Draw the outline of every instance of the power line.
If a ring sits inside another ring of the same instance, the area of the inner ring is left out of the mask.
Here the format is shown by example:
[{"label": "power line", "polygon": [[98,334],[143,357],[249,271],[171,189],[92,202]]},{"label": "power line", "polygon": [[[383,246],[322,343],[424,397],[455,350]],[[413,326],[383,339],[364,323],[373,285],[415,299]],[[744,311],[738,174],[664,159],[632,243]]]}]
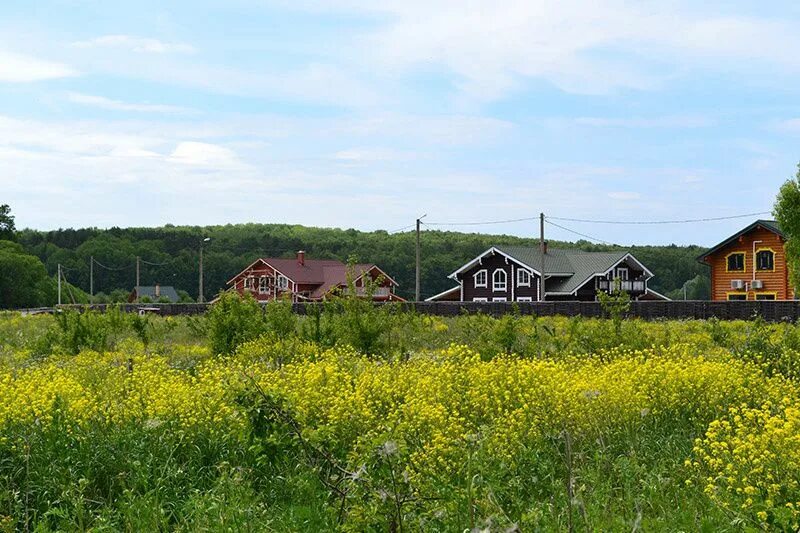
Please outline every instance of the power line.
[{"label": "power line", "polygon": [[103,268],[110,271],[120,271],[125,270],[131,268],[131,265],[117,268],[107,266],[94,259],[94,263]]},{"label": "power line", "polygon": [[772,213],[769,211],[764,211],[730,216],[691,219],[673,220],[639,221],[598,220],[590,219],[583,219],[548,216],[546,219],[570,222],[605,224],[630,225],[651,225],[695,223],[719,221],[744,218],[763,215]]},{"label": "power line", "polygon": [[571,229],[552,222],[546,216],[545,221],[546,223],[579,236],[584,238],[604,244],[614,246],[614,243],[609,242],[586,234],[581,233]]},{"label": "power line", "polygon": [[164,266],[172,263],[172,261],[168,261],[160,263],[155,263],[140,259],[140,262],[151,266]]},{"label": "power line", "polygon": [[500,220],[489,221],[471,222],[425,222],[424,225],[437,226],[466,226],[485,225],[500,224],[520,222],[538,220],[538,216],[534,217],[530,217],[514,219]]},{"label": "power line", "polygon": [[387,232],[390,234],[392,234],[404,231],[405,230],[415,227],[415,224],[411,224],[406,226]]}]

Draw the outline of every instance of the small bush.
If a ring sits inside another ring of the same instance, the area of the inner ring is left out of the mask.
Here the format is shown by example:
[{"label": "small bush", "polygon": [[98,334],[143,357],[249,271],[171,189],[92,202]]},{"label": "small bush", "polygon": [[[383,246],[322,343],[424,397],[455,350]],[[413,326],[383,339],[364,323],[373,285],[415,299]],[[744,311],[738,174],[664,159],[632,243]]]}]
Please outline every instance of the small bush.
[{"label": "small bush", "polygon": [[264,329],[264,317],[258,302],[250,295],[241,296],[237,293],[229,292],[223,294],[215,304],[211,306],[206,319],[208,336],[213,354],[232,355],[240,344],[257,338]]}]

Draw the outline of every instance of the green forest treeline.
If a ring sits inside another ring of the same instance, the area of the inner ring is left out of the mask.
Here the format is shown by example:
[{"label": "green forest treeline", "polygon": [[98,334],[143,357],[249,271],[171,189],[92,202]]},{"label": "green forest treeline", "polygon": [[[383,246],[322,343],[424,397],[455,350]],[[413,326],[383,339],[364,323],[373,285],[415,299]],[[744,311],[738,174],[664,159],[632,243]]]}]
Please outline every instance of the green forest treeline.
[{"label": "green forest treeline", "polygon": [[[305,250],[308,258],[326,258],[376,263],[399,282],[398,294],[409,299],[414,296],[414,233],[371,232],[277,224],[237,224],[210,227],[170,226],[153,228],[63,229],[47,232],[27,229],[16,232],[15,240],[29,254],[39,258],[50,276],[55,276],[58,264],[63,265],[66,279],[81,300],[89,290],[90,256],[95,258],[94,291],[104,297],[118,300],[128,295],[135,283],[135,257],[141,257],[141,285],[171,285],[195,299],[197,295],[199,250],[201,241],[208,236],[211,240],[204,244],[205,299],[210,299],[226,287],[226,282],[258,257],[292,257],[299,250]],[[451,287],[454,283],[446,276],[492,245],[537,245],[537,239],[511,236],[426,230],[422,236],[422,297],[427,297]],[[708,270],[695,259],[704,251],[700,246],[625,246],[654,273],[651,288],[674,298],[682,298],[685,284],[688,299],[706,299],[709,293]],[[572,243],[550,241],[552,247],[576,247],[586,250],[608,250],[622,247],[597,245],[584,241]],[[43,298],[53,298],[52,291],[43,291]],[[55,302],[40,302],[41,306]]]}]

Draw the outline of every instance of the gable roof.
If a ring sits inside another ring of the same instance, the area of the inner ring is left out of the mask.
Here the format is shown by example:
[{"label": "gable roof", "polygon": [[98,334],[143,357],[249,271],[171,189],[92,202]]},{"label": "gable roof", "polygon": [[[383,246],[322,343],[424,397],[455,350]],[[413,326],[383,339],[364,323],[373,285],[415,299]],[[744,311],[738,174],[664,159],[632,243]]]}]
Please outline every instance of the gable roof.
[{"label": "gable roof", "polygon": [[459,293],[460,296],[461,285],[456,285],[456,286],[441,292],[430,297],[425,299],[426,302],[436,301],[452,294]]},{"label": "gable roof", "polygon": [[[602,275],[608,272],[625,259],[629,259],[639,265],[649,278],[653,276],[652,272],[648,269],[629,252],[624,250],[608,252],[590,252],[581,250],[548,248],[545,257],[545,274],[548,281],[546,288],[547,294],[571,294],[596,275]],[[456,279],[458,274],[470,268],[483,257],[493,252],[499,253],[532,270],[535,274],[539,275],[541,267],[541,249],[537,246],[530,247],[501,245],[494,246],[453,273],[450,277]]]},{"label": "gable roof", "polygon": [[155,286],[135,286],[134,290],[139,298],[148,297],[154,301],[160,298],[168,298],[172,302],[177,302],[181,299],[173,286],[159,286],[159,295],[156,297],[156,290]]},{"label": "gable roof", "polygon": [[743,235],[748,233],[753,230],[762,227],[782,237],[785,236],[784,235],[777,221],[771,220],[759,219],[749,225],[708,250],[701,255],[697,257],[698,261],[705,263],[705,258],[725,247]]},{"label": "gable roof", "polygon": [[[295,258],[259,258],[226,283],[230,284],[245,272],[260,262],[271,267],[295,283],[301,285],[316,285],[312,297],[324,295],[333,288],[347,283],[348,265],[338,260],[318,259],[310,259],[306,258],[302,264]],[[376,265],[371,263],[363,263],[353,265],[354,274],[356,280],[372,270],[376,270],[392,284],[396,286],[397,282]]]},{"label": "gable roof", "polygon": [[[311,293],[311,298],[318,298],[324,296],[333,289],[347,284],[347,265],[341,263],[337,265],[327,266],[323,268],[324,281]],[[354,281],[359,279],[371,270],[376,269],[393,285],[398,285],[395,281],[374,264],[356,264],[353,268],[355,277]]]}]

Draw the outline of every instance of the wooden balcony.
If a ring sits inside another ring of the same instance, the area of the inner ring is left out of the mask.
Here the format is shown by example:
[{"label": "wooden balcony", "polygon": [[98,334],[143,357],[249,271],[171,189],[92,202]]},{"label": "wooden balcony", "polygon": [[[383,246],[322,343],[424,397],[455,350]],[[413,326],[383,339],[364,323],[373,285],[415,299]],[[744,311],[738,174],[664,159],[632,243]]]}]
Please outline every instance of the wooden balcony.
[{"label": "wooden balcony", "polygon": [[646,289],[646,282],[642,280],[617,280],[597,279],[597,289],[602,291],[611,292],[617,288],[625,292],[632,293],[643,293]]},{"label": "wooden balcony", "polygon": [[[375,287],[371,296],[379,298],[388,297],[390,294],[390,287]],[[359,296],[366,296],[366,289],[363,287],[356,287],[356,294]]]}]

